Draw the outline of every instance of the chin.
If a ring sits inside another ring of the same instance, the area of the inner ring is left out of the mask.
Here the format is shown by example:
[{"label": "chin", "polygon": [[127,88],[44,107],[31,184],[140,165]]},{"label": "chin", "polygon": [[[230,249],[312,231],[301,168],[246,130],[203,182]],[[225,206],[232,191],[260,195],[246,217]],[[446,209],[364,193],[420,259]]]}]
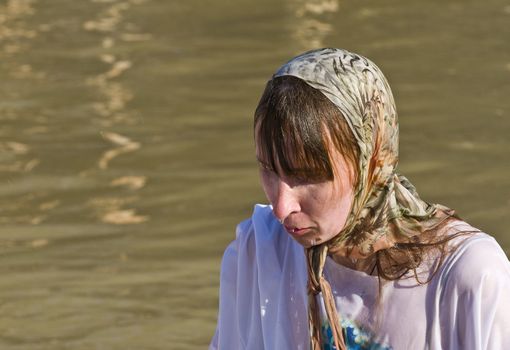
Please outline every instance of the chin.
[{"label": "chin", "polygon": [[295,238],[293,237],[295,240],[297,242],[305,248],[310,248],[313,246],[315,246],[321,243],[320,241],[314,238],[305,238],[301,237],[299,238]]}]

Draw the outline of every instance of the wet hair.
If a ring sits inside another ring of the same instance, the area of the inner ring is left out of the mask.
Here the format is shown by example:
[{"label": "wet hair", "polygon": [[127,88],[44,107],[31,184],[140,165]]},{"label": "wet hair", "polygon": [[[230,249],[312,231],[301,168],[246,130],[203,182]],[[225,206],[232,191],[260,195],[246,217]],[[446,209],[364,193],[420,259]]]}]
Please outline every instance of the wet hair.
[{"label": "wet hair", "polygon": [[280,76],[269,81],[255,111],[254,126],[256,142],[259,149],[259,161],[263,163],[263,167],[276,172],[278,164],[284,175],[297,178],[311,182],[334,180],[334,169],[331,151],[331,144],[341,153],[353,171],[353,182],[356,187],[358,174],[357,167],[359,156],[359,149],[353,134],[339,109],[324,95],[299,78],[292,76]]}]

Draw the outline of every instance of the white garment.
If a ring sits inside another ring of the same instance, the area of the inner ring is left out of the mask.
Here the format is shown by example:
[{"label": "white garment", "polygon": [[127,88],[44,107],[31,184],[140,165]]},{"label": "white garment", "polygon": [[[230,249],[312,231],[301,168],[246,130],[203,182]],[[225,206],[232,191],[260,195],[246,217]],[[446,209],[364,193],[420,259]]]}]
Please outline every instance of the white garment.
[{"label": "white garment", "polygon": [[[349,349],[386,349],[401,350],[430,349],[434,350],[445,349],[455,350],[510,349],[510,263],[501,248],[493,238],[482,232],[453,239],[451,244],[459,244],[458,248],[448,256],[429,284],[419,285],[414,278],[383,282],[378,303],[379,283],[377,278],[342,266],[328,258],[324,271],[333,291],[337,308],[340,313],[347,343]],[[220,302],[217,330],[208,349],[232,350],[236,349],[271,350],[309,350],[309,338],[306,289],[307,271],[303,248],[288,235],[272,214],[271,206],[256,205],[252,218],[241,223],[237,229],[237,238],[226,248],[221,267]],[[474,230],[471,226],[458,221],[453,229]],[[429,270],[425,269],[420,276],[424,279]],[[323,330],[326,334],[328,325],[324,324]]]}]

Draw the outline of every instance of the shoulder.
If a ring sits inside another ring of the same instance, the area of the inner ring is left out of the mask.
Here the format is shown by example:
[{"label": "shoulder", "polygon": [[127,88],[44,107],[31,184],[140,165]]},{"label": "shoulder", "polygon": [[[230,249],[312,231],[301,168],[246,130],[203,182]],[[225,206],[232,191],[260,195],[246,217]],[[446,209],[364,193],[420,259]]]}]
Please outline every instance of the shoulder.
[{"label": "shoulder", "polygon": [[277,220],[273,214],[271,206],[258,204],[254,208],[251,218],[248,219],[242,222],[237,226],[236,233],[236,239],[240,245],[245,244],[249,245],[251,248],[253,245],[260,246],[271,245],[280,246],[290,244],[297,244],[285,231],[281,223]]},{"label": "shoulder", "polygon": [[507,330],[510,319],[510,299],[507,294],[510,289],[510,263],[503,250],[494,238],[461,222],[460,232],[472,230],[471,234],[461,235],[453,239],[451,244],[453,251],[446,259],[440,271],[438,289],[439,295],[436,301],[439,311],[443,336],[443,347],[451,349],[507,349],[510,345],[510,334]]},{"label": "shoulder", "polygon": [[281,230],[281,225],[274,216],[272,211],[272,207],[268,205],[257,204],[254,208],[252,215],[249,219],[243,221],[237,226],[236,235],[236,239],[248,239],[254,235],[266,239],[274,238],[277,232]]},{"label": "shoulder", "polygon": [[[258,273],[259,267],[257,261],[261,259],[261,255],[265,255],[265,250],[260,248],[258,235],[267,235],[271,234],[263,227],[271,227],[271,208],[267,206],[256,205],[252,216],[238,224],[236,230],[236,238],[227,247],[224,252],[221,265],[220,280],[220,289],[222,297],[226,296],[230,299],[234,300],[240,291],[246,297],[246,288],[251,289],[255,286],[257,280],[255,277]],[[241,287],[241,291],[237,290]]]},{"label": "shoulder", "polygon": [[504,252],[495,239],[487,234],[477,230],[465,223],[460,222],[452,229],[461,231],[465,230],[474,232],[454,238],[450,245],[454,251],[447,257],[442,268],[442,276],[443,282],[450,286],[455,288],[458,292],[481,291],[481,288],[486,289],[502,288],[507,286],[510,287],[510,263]]},{"label": "shoulder", "polygon": [[226,248],[223,259],[225,264],[231,264],[235,261],[261,261],[269,259],[279,259],[290,252],[298,250],[302,255],[302,249],[284,230],[282,226],[273,215],[271,206],[256,204],[251,217],[241,222],[236,229],[236,239]]},{"label": "shoulder", "polygon": [[270,206],[266,205],[256,204],[251,217],[240,222],[236,228],[235,240],[229,244],[226,250],[226,253],[231,254],[235,252],[240,244],[245,244],[249,241],[253,240],[256,233],[259,234],[268,234],[277,222],[272,215],[272,210]]},{"label": "shoulder", "polygon": [[[252,217],[237,225],[236,238],[227,248],[223,258],[220,281],[220,295],[218,329],[211,348],[228,349],[240,349],[247,348],[254,349],[271,348],[292,349],[297,348],[294,343],[306,344],[308,333],[300,331],[306,323],[306,305],[307,297],[306,293],[307,273],[303,248],[288,235],[273,215],[271,207],[256,205]],[[296,316],[289,320],[291,314]],[[288,320],[281,324],[282,319]],[[289,336],[290,330],[294,336]]]}]

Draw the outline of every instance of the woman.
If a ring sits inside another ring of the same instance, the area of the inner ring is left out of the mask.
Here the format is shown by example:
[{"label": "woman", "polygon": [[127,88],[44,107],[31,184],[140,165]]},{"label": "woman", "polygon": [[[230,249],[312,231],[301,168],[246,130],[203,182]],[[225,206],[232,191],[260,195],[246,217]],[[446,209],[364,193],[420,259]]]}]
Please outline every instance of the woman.
[{"label": "woman", "polygon": [[302,54],[282,66],[268,83],[256,110],[254,126],[257,158],[260,164],[261,182],[271,206],[256,205],[252,218],[238,225],[236,240],[226,249],[222,263],[218,327],[209,349],[510,349],[510,263],[494,239],[460,220],[450,208],[422,201],[410,181],[396,173],[398,146],[398,124],[392,93],[382,73],[371,61],[359,55],[340,49],[321,49]]}]

